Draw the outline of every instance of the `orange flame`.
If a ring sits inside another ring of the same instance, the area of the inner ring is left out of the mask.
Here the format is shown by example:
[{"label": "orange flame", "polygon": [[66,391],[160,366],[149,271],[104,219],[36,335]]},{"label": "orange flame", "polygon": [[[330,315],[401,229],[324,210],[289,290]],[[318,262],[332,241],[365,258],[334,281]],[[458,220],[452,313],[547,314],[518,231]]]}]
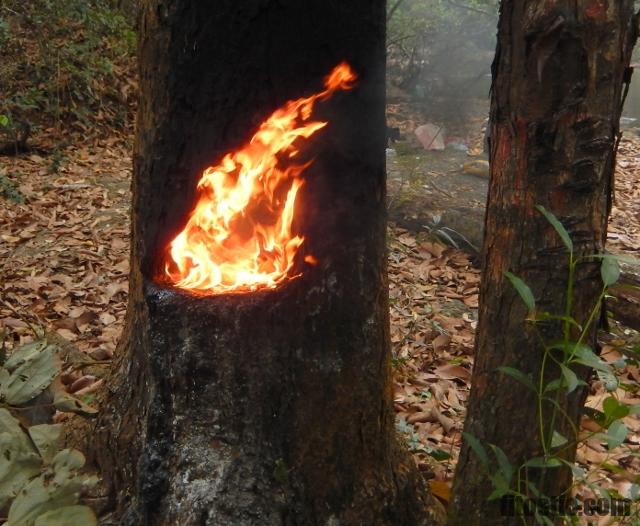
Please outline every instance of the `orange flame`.
[{"label": "orange flame", "polygon": [[[287,165],[285,161],[294,158],[299,152],[299,147],[295,144],[298,138],[307,139],[328,123],[309,120],[316,101],[328,99],[336,90],[348,90],[354,87],[356,76],[347,63],[342,62],[324,80],[324,90],[309,97],[289,101],[264,121],[249,142],[238,150],[226,154],[219,163],[206,169],[198,183],[199,198],[185,227],[169,245],[165,273],[171,282],[177,287],[209,294],[252,291],[264,288],[274,288],[287,279],[297,251],[303,242],[303,237],[291,233],[297,192],[304,183],[300,177],[309,164]],[[316,263],[312,255],[306,261]]]}]

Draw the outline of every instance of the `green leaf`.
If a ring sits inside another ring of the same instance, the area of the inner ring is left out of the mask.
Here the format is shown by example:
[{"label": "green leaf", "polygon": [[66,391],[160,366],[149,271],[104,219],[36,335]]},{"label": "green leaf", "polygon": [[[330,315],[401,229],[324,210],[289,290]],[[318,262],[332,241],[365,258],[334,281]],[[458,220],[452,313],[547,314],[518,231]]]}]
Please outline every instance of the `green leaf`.
[{"label": "green leaf", "polygon": [[563,464],[558,458],[554,457],[547,457],[549,458],[541,457],[534,457],[526,462],[523,467],[542,468],[554,468],[559,467]]},{"label": "green leaf", "polygon": [[20,353],[21,360],[14,360],[13,354],[4,366],[9,370],[15,365],[11,375],[3,381],[0,387],[0,391],[7,403],[18,406],[26,403],[36,397],[49,386],[60,371],[60,362],[57,356],[57,346],[47,345],[40,350],[31,352],[27,355]]},{"label": "green leaf", "polygon": [[630,408],[626,404],[620,403],[615,397],[611,396],[603,400],[603,411],[606,417],[606,422],[612,422],[624,418],[630,414]]},{"label": "green leaf", "polygon": [[0,386],[7,382],[11,375],[10,375],[9,371],[2,367],[0,367]]},{"label": "green leaf", "polygon": [[606,427],[607,420],[606,415],[602,412],[596,409],[588,407],[583,407],[583,413],[593,420],[602,427]]},{"label": "green leaf", "polygon": [[604,463],[600,464],[601,468],[606,470],[614,474],[622,475],[624,476],[627,472],[625,468],[606,462],[602,462]]},{"label": "green leaf", "polygon": [[521,371],[512,367],[502,366],[498,367],[498,371],[510,376],[533,391],[537,392],[536,388],[532,381],[530,377],[526,375]]},{"label": "green leaf", "polygon": [[568,443],[568,439],[555,430],[554,429],[551,442],[551,446],[552,448],[556,448]]},{"label": "green leaf", "polygon": [[596,359],[596,361],[600,361],[599,357],[593,353],[592,349],[587,345],[583,343],[571,342],[566,342],[559,340],[551,343],[548,347],[551,350],[559,350],[563,352],[567,356],[574,356],[578,355],[585,354],[589,356],[593,355]]},{"label": "green leaf", "polygon": [[571,347],[574,354],[573,362],[579,363],[590,367],[597,370],[611,372],[611,367],[598,356],[594,353],[592,349],[586,345],[582,344],[581,345]]},{"label": "green leaf", "polygon": [[579,381],[574,371],[562,364],[560,364],[561,372],[566,384],[567,389],[567,393],[571,393],[578,387]]},{"label": "green leaf", "polygon": [[619,263],[623,263],[634,266],[640,266],[640,258],[636,258],[631,256],[622,255],[604,254],[596,254],[589,257],[596,259],[603,259],[609,257],[615,258]]},{"label": "green leaf", "polygon": [[507,277],[514,287],[527,307],[529,311],[535,310],[535,300],[532,292],[528,285],[521,279],[510,272],[505,272],[505,276]]},{"label": "green leaf", "polygon": [[36,358],[47,346],[47,341],[42,339],[30,342],[15,349],[8,358],[4,365],[6,369],[12,372],[23,364]]},{"label": "green leaf", "polygon": [[488,467],[489,463],[489,460],[485,449],[476,437],[465,432],[463,432],[463,437],[479,459],[483,466]]},{"label": "green leaf", "polygon": [[5,409],[0,409],[0,509],[5,507],[9,500],[15,497],[29,480],[41,473],[41,460],[34,449],[28,437],[21,427],[18,421]]},{"label": "green leaf", "polygon": [[52,460],[54,471],[58,472],[62,470],[66,470],[68,471],[81,469],[85,463],[85,457],[80,451],[73,449],[64,449],[56,454]]},{"label": "green leaf", "polygon": [[533,481],[526,480],[525,482],[528,489],[529,493],[536,497],[540,498],[542,496],[540,490]]},{"label": "green leaf", "polygon": [[63,412],[70,412],[89,417],[97,414],[98,410],[79,399],[60,389],[55,391],[53,404],[56,409]]},{"label": "green leaf", "polygon": [[23,446],[7,433],[0,433],[0,508],[4,508],[32,478],[38,476],[41,471],[41,461],[37,454],[33,451],[26,450]]},{"label": "green leaf", "polygon": [[40,475],[25,486],[14,500],[9,510],[8,519],[8,526],[33,526],[36,519],[41,515],[49,511],[66,506],[74,505],[77,500],[77,495],[81,488],[81,484],[75,485],[67,485],[55,488],[53,484],[47,484],[45,481],[45,475]]},{"label": "green leaf", "polygon": [[570,462],[563,460],[563,463],[569,467],[570,468],[573,475],[576,479],[580,480],[584,478],[586,474],[585,470],[578,465],[578,464],[574,462]]},{"label": "green leaf", "polygon": [[536,209],[541,213],[542,213],[547,220],[553,227],[559,235],[567,249],[572,253],[573,251],[573,244],[570,236],[565,228],[555,215],[547,210],[541,205],[536,205]]},{"label": "green leaf", "polygon": [[10,121],[7,115],[1,114],[0,115],[0,126],[3,127],[8,127],[10,122]]},{"label": "green leaf", "polygon": [[32,426],[27,430],[43,461],[48,464],[52,461],[57,451],[63,427],[62,424],[56,424],[54,425],[46,424]]},{"label": "green leaf", "polygon": [[599,379],[604,385],[605,389],[609,392],[613,392],[618,388],[619,384],[618,378],[612,370],[608,369],[609,370],[597,370],[597,375]]},{"label": "green leaf", "polygon": [[282,458],[278,458],[275,463],[275,466],[273,472],[274,479],[281,484],[286,484],[289,479],[289,470],[285,462]]},{"label": "green leaf", "polygon": [[494,488],[495,488],[489,496],[487,500],[491,501],[500,498],[509,492],[509,487],[508,485],[500,473],[497,473],[489,476],[490,479]]},{"label": "green leaf", "polygon": [[41,468],[41,462],[36,455],[27,453],[16,448],[15,443],[7,439],[7,434],[0,434],[0,452],[3,456],[0,460],[0,505],[4,508],[9,501],[14,498],[29,480],[40,474]]},{"label": "green leaf", "polygon": [[582,327],[573,317],[564,315],[555,315],[548,312],[544,312],[537,314],[536,321],[542,321],[553,320],[566,322],[575,327],[580,331],[582,331]]},{"label": "green leaf", "polygon": [[498,462],[501,474],[502,474],[507,487],[510,485],[511,480],[513,476],[514,469],[503,450],[499,447],[494,445],[490,445]]},{"label": "green leaf", "polygon": [[544,386],[544,389],[543,393],[546,393],[551,392],[559,389],[562,387],[563,383],[562,379],[556,379],[549,382]]},{"label": "green leaf", "polygon": [[627,429],[625,425],[622,421],[618,420],[610,425],[608,430],[606,434],[598,434],[599,437],[606,441],[609,449],[614,449],[622,444],[626,438],[627,434]]},{"label": "green leaf", "polygon": [[494,501],[498,499],[503,497],[507,492],[503,489],[505,488],[499,488],[501,489],[495,488],[492,492],[487,498],[488,501]]},{"label": "green leaf", "polygon": [[426,453],[433,458],[438,461],[442,461],[450,459],[451,457],[450,453],[446,451],[439,449],[431,449]]},{"label": "green leaf", "polygon": [[76,505],[72,506],[67,506],[47,512],[36,519],[34,526],[97,526],[98,523],[95,515],[89,507],[81,505]]},{"label": "green leaf", "polygon": [[48,474],[42,474],[28,483],[20,492],[14,500],[9,510],[7,526],[34,526],[36,519],[50,511],[76,504],[82,491],[93,486],[97,482],[96,478],[78,474],[76,470],[84,465],[84,457],[79,451],[66,449],[60,452],[55,456],[52,462],[52,467],[54,471],[53,478]]},{"label": "green leaf", "polygon": [[18,449],[31,453],[36,453],[28,437],[22,428],[18,420],[12,416],[10,412],[4,408],[0,408],[0,434],[7,435],[9,441],[15,444]]},{"label": "green leaf", "polygon": [[605,255],[602,261],[601,268],[600,267],[602,280],[605,286],[610,286],[616,283],[620,276],[620,267],[617,259],[610,255]]}]

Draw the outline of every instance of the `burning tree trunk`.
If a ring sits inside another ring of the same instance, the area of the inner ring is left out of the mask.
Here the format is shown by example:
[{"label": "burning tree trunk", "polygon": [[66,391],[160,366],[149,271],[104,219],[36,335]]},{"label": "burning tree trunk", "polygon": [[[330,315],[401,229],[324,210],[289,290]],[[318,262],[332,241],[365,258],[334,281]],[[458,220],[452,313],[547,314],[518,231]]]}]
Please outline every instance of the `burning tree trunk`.
[{"label": "burning tree trunk", "polygon": [[[385,249],[384,1],[360,0],[353,2],[167,2],[150,0],[143,5],[140,47],[141,93],[134,164],[132,266],[129,309],[119,359],[97,431],[96,458],[112,493],[117,525],[270,525],[433,524],[435,514],[423,480],[405,451],[396,444],[391,406]],[[244,265],[242,252],[254,242],[259,253],[253,267]],[[356,78],[335,78],[345,60]],[[307,124],[314,128],[290,137]]]},{"label": "burning tree trunk", "polygon": [[[534,331],[525,323],[526,308],[505,276],[507,270],[521,277],[533,289],[540,312],[562,313],[566,295],[567,253],[551,225],[534,209],[539,203],[554,213],[567,228],[574,242],[576,257],[599,253],[604,249],[621,109],[621,97],[636,33],[632,0],[563,0],[551,2],[504,0],[501,8],[491,110],[491,175],[486,220],[480,314],[476,342],[476,358],[465,430],[484,444],[495,444],[504,450],[514,466],[542,454],[536,428],[536,397],[523,385],[496,370],[500,366],[511,366],[534,378],[539,374],[543,354]],[[522,524],[519,518],[500,517],[500,502],[487,500],[493,489],[480,460],[466,441],[458,463],[449,524]],[[573,312],[575,319],[585,321],[602,288],[598,263],[591,260],[578,264]],[[538,482],[544,495],[559,495],[569,487],[570,473],[557,470]],[[564,411],[577,424],[586,392],[578,388],[572,395],[559,399]],[[548,338],[558,337],[558,325],[550,324],[541,328]],[[563,436],[572,436],[567,421],[561,418]],[[595,328],[586,341],[595,346]],[[549,379],[561,376],[558,370],[549,373]]]}]

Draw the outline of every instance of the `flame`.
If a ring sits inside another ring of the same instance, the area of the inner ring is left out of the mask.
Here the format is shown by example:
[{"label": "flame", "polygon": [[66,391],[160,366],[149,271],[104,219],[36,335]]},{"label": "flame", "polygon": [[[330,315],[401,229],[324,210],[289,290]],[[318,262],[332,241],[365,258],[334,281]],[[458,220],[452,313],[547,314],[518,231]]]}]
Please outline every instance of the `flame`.
[{"label": "flame", "polygon": [[[239,149],[226,154],[219,163],[204,170],[197,186],[199,197],[185,227],[169,244],[165,267],[166,277],[177,287],[208,294],[252,291],[264,288],[274,288],[287,279],[297,251],[305,239],[291,233],[297,193],[303,184],[301,175],[310,164],[292,164],[288,162],[299,153],[298,139],[307,139],[328,123],[309,120],[316,101],[328,99],[336,90],[348,90],[354,87],[356,75],[345,61],[334,68],[324,80],[324,90],[308,97],[289,101],[264,121],[248,143]],[[307,255],[306,262],[316,264],[316,258]]]}]

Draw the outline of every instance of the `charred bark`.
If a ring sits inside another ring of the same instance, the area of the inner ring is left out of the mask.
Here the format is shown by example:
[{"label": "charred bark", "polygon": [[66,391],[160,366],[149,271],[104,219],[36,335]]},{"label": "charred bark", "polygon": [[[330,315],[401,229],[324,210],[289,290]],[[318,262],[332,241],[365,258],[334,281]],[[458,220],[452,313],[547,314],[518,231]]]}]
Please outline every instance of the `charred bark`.
[{"label": "charred bark", "polygon": [[[113,496],[113,523],[126,525],[366,525],[434,524],[434,509],[424,483],[407,453],[396,444],[391,399],[385,245],[384,1],[272,1],[219,2],[147,0],[142,7],[140,53],[141,98],[134,160],[132,266],[128,315],[118,359],[96,433],[96,459]],[[358,87],[317,106],[316,116],[331,123],[312,140],[306,155],[314,160],[300,194],[295,226],[305,237],[303,250],[318,259],[317,267],[298,262],[293,274],[303,274],[272,291],[203,297],[158,285],[155,279],[166,245],[181,228],[194,200],[196,183],[203,169],[246,141],[264,118],[286,101],[318,91],[324,75],[343,59],[349,62],[359,77]]]},{"label": "charred bark", "polygon": [[[632,0],[563,0],[551,2],[504,0],[501,7],[491,106],[491,177],[485,222],[484,263],[474,372],[465,430],[483,443],[497,445],[506,452],[513,466],[542,454],[536,423],[536,398],[525,386],[496,370],[500,366],[512,366],[537,379],[543,353],[531,325],[525,322],[526,308],[503,273],[510,270],[532,287],[539,310],[562,314],[567,280],[567,253],[555,231],[534,207],[542,204],[559,218],[572,236],[577,257],[603,252],[604,248],[621,109],[621,94],[637,32]],[[493,488],[479,460],[465,443],[458,463],[450,512],[450,524],[522,524],[520,518],[500,516],[500,502],[487,500]],[[601,285],[597,262],[587,260],[578,266],[574,299],[574,318],[584,321],[597,299]],[[561,495],[567,488],[571,477],[567,469],[540,476],[530,473],[544,495]],[[577,424],[586,392],[580,388],[560,403],[573,421]],[[549,323],[540,328],[549,340],[559,336],[559,326]],[[558,430],[570,438],[573,433],[565,418]],[[587,340],[595,347],[595,329]],[[559,371],[551,371],[548,378],[559,378]],[[583,370],[583,380],[591,373]],[[568,451],[569,460],[576,451]]]}]

